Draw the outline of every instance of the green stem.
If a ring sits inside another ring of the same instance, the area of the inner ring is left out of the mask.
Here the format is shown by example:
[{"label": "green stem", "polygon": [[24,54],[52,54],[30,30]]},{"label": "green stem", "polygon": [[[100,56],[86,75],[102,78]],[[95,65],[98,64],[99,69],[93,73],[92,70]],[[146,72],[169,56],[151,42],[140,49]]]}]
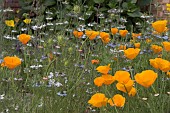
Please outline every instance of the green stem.
[{"label": "green stem", "polygon": [[157,92],[153,86],[152,84],[151,87],[153,90],[156,95],[157,93]]}]

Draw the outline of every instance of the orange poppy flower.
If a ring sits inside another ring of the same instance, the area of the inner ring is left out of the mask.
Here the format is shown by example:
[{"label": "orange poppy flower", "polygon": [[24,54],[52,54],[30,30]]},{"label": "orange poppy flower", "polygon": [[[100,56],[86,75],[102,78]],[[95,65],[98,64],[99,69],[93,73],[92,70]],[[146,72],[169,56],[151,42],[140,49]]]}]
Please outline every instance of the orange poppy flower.
[{"label": "orange poppy flower", "polygon": [[99,32],[91,30],[85,30],[85,33],[87,37],[91,40],[94,40],[99,34]]},{"label": "orange poppy flower", "polygon": [[133,86],[134,82],[133,80],[129,80],[126,84],[119,83],[119,81],[116,85],[116,88],[121,91],[125,93],[129,93],[131,90]]},{"label": "orange poppy flower", "polygon": [[121,37],[126,37],[126,36],[128,32],[127,30],[119,30],[119,35],[120,33]]},{"label": "orange poppy flower", "polygon": [[166,42],[162,42],[162,43],[164,47],[164,48],[167,52],[170,51],[170,42],[164,41]]},{"label": "orange poppy flower", "polygon": [[151,64],[154,68],[159,69],[164,72],[166,72],[170,70],[170,62],[161,58],[154,58],[156,59],[152,59],[148,60],[150,61],[150,66]]},{"label": "orange poppy flower", "polygon": [[75,31],[74,29],[73,34],[76,38],[81,38],[83,36],[83,32],[81,30],[80,32],[76,30]]},{"label": "orange poppy flower", "polygon": [[141,37],[141,33],[136,34],[138,33],[132,33],[132,36],[133,40],[137,39],[140,35]]},{"label": "orange poppy flower", "polygon": [[163,50],[161,46],[155,45],[151,45],[151,50],[155,53],[159,53],[163,51],[161,50]]},{"label": "orange poppy flower", "polygon": [[104,32],[100,32],[100,36],[103,43],[107,43],[111,40],[109,34],[109,33]]},{"label": "orange poppy flower", "polygon": [[95,64],[99,64],[99,60],[94,59],[90,61],[92,62],[90,63]]},{"label": "orange poppy flower", "polygon": [[15,57],[12,57],[8,56],[4,58],[4,63],[3,61],[2,66],[5,66],[10,69],[14,69],[15,68],[21,64],[21,62],[20,58],[13,56]]},{"label": "orange poppy flower", "polygon": [[137,92],[136,88],[132,87],[132,88],[128,94],[130,96],[135,96]]},{"label": "orange poppy flower", "polygon": [[107,66],[98,66],[96,69],[97,71],[103,74],[108,74],[109,70],[111,70],[110,65],[109,63]]},{"label": "orange poppy flower", "polygon": [[109,98],[106,98],[105,94],[99,93],[95,93],[97,94],[94,94],[88,102],[90,104],[95,107],[99,107],[106,106],[108,99]]},{"label": "orange poppy flower", "polygon": [[135,75],[135,79],[137,83],[147,88],[151,86],[155,81],[158,76],[157,73],[153,72],[155,71],[149,70],[144,70],[146,71],[142,71],[142,73],[138,73]]},{"label": "orange poppy flower", "polygon": [[115,77],[111,75],[107,74],[106,75],[102,75],[103,80],[104,78],[104,83],[105,85],[109,85],[113,83],[115,81]]},{"label": "orange poppy flower", "polygon": [[140,48],[140,43],[134,43],[135,48]]},{"label": "orange poppy flower", "polygon": [[121,96],[123,95],[117,94],[113,96],[112,99],[109,99],[108,102],[111,106],[122,107],[124,106],[125,102],[125,97]]},{"label": "orange poppy flower", "polygon": [[165,30],[167,24],[167,20],[159,20],[157,21],[153,23],[152,22],[152,26],[156,32],[157,31],[159,33],[163,33]]},{"label": "orange poppy flower", "polygon": [[94,79],[94,84],[99,87],[102,86],[105,81],[106,80],[102,77],[98,77]]},{"label": "orange poppy flower", "polygon": [[167,72],[167,77],[170,78],[170,72]]},{"label": "orange poppy flower", "polygon": [[124,54],[128,59],[133,60],[135,57],[136,59],[137,54],[138,55],[140,51],[141,50],[137,48],[133,49],[135,48],[129,48],[126,50],[124,50]]},{"label": "orange poppy flower", "polygon": [[111,28],[111,31],[114,36],[118,31],[118,29],[116,28]]},{"label": "orange poppy flower", "polygon": [[116,79],[119,83],[126,84],[130,79],[131,81],[130,74],[130,73],[126,71],[116,71],[115,75],[114,73],[115,81]]},{"label": "orange poppy flower", "polygon": [[119,48],[119,50],[126,50],[126,45],[120,45]]},{"label": "orange poppy flower", "polygon": [[30,39],[31,39],[30,35],[24,34],[20,34],[18,39],[19,39],[20,42],[22,42],[22,44],[27,44]]}]

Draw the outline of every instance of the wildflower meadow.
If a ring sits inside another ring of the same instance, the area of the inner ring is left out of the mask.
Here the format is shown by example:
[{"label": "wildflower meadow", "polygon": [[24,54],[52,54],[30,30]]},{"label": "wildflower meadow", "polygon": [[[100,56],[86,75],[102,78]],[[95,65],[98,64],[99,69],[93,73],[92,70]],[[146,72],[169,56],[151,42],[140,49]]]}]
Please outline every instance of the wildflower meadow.
[{"label": "wildflower meadow", "polygon": [[[152,0],[146,0],[146,2],[135,0],[90,0],[92,1],[82,0],[43,0],[37,1],[25,0],[19,9],[11,8],[0,7],[0,23],[1,27],[0,32],[0,113],[170,113],[170,23],[170,4],[166,4],[166,9],[168,13],[166,18],[160,18],[155,16],[152,12]],[[144,9],[143,6],[147,6],[148,10]]]}]

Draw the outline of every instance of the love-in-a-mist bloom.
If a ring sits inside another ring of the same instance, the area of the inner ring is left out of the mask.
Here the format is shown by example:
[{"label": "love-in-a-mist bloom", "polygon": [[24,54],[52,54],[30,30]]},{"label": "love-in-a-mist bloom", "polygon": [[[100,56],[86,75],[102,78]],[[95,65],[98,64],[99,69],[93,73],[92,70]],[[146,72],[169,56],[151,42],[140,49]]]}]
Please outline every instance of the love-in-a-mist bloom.
[{"label": "love-in-a-mist bloom", "polygon": [[106,98],[105,94],[99,93],[95,93],[97,94],[94,94],[88,102],[90,104],[95,107],[99,107],[106,106],[108,99],[109,98]]},{"label": "love-in-a-mist bloom", "polygon": [[108,100],[108,102],[111,106],[122,107],[124,106],[125,102],[125,97],[121,96],[123,95],[117,94],[115,95],[111,98]]},{"label": "love-in-a-mist bloom", "polygon": [[73,35],[77,38],[81,38],[83,36],[83,32],[81,31],[74,30],[73,33]]},{"label": "love-in-a-mist bloom", "polygon": [[158,76],[157,73],[156,73],[152,70],[146,70],[144,71],[140,72],[142,73],[137,73],[135,76],[135,78],[136,82],[144,87],[148,88],[149,87],[154,83]]},{"label": "love-in-a-mist bloom", "polygon": [[3,62],[2,65],[10,69],[14,69],[15,68],[21,64],[21,59],[15,56],[9,57],[11,56],[6,56],[8,57],[5,57]]},{"label": "love-in-a-mist bloom", "polygon": [[108,74],[109,70],[111,70],[110,65],[109,63],[108,65],[104,66],[98,66],[96,69],[97,71],[103,74]]},{"label": "love-in-a-mist bloom", "polygon": [[20,42],[22,42],[22,44],[27,44],[30,39],[31,41],[31,39],[30,35],[24,34],[20,34],[18,39],[19,39]]},{"label": "love-in-a-mist bloom", "polygon": [[140,50],[141,49],[135,48],[136,49],[132,48],[127,48],[129,49],[124,50],[124,54],[128,59],[133,60],[135,58],[137,58],[135,57],[139,54]]},{"label": "love-in-a-mist bloom", "polygon": [[152,27],[155,28],[153,29],[159,33],[163,33],[165,31],[167,23],[167,20],[159,20],[157,21],[153,23],[152,22]]}]

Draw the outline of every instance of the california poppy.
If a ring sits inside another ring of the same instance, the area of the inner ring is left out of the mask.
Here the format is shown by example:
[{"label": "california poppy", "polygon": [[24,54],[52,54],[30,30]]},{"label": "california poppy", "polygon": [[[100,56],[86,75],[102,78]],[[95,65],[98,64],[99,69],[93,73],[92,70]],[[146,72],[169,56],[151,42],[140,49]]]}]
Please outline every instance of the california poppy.
[{"label": "california poppy", "polygon": [[116,88],[121,91],[125,93],[129,93],[133,86],[134,82],[133,80],[129,80],[126,84],[122,83],[119,83],[119,81],[116,85]]},{"label": "california poppy", "polygon": [[100,36],[103,43],[107,43],[111,40],[110,37],[109,33],[104,32],[100,32]]},{"label": "california poppy", "polygon": [[91,30],[85,30],[85,33],[87,37],[91,40],[94,40],[99,34],[99,32]]},{"label": "california poppy", "polygon": [[152,27],[159,33],[163,33],[165,30],[167,24],[167,20],[159,20],[157,21],[153,23],[152,22]]},{"label": "california poppy", "polygon": [[74,30],[73,33],[73,35],[77,38],[81,38],[83,36],[83,32],[81,31]]},{"label": "california poppy", "polygon": [[119,30],[119,35],[120,33],[121,37],[126,37],[126,36],[128,32],[127,30]]},{"label": "california poppy", "polygon": [[98,66],[96,69],[97,71],[103,74],[108,74],[109,70],[111,70],[110,65],[109,63],[108,65],[104,66]]},{"label": "california poppy", "polygon": [[99,87],[102,86],[105,81],[106,80],[102,77],[98,77],[94,79],[94,84]]},{"label": "california poppy", "polygon": [[88,102],[90,104],[95,107],[99,107],[106,106],[108,99],[109,98],[106,98],[105,94],[99,93],[95,93],[97,94],[94,94]]},{"label": "california poppy", "polygon": [[114,73],[115,81],[116,79],[119,83],[126,84],[131,78],[130,77],[130,73],[126,71],[116,71],[115,75]]},{"label": "california poppy", "polygon": [[155,45],[151,45],[151,50],[155,53],[159,53],[163,50],[161,46]]},{"label": "california poppy", "polygon": [[22,42],[22,44],[27,44],[27,42],[31,39],[30,35],[24,34],[20,34],[18,39],[19,39],[20,42]]},{"label": "california poppy", "polygon": [[164,48],[167,52],[170,51],[170,42],[164,41],[166,42],[162,42]]},{"label": "california poppy", "polygon": [[14,69],[15,68],[21,64],[21,59],[15,56],[13,57],[8,56],[4,58],[4,62],[2,63],[4,67],[5,66],[10,69]]},{"label": "california poppy", "polygon": [[120,45],[119,48],[119,50],[126,50],[126,45]]},{"label": "california poppy", "polygon": [[130,96],[135,96],[137,92],[136,88],[132,87],[128,94]]},{"label": "california poppy", "polygon": [[141,33],[136,34],[138,33],[132,33],[132,36],[133,40],[137,39],[140,35],[141,37]]},{"label": "california poppy", "polygon": [[142,71],[141,73],[138,73],[135,75],[135,79],[137,83],[147,88],[151,86],[155,81],[158,76],[157,73],[153,72],[155,71],[149,70],[144,70],[146,71]]},{"label": "california poppy", "polygon": [[140,48],[140,43],[134,43],[135,48]]},{"label": "california poppy", "polygon": [[94,59],[90,61],[92,62],[90,63],[95,64],[99,64],[99,60]]},{"label": "california poppy", "polygon": [[138,55],[140,51],[141,50],[137,48],[133,49],[135,48],[129,48],[126,50],[124,50],[124,54],[128,59],[133,60],[135,57],[136,59],[137,54]]},{"label": "california poppy", "polygon": [[121,96],[123,95],[117,94],[115,95],[110,99],[109,98],[108,102],[111,106],[122,107],[124,106],[125,102],[125,97]]},{"label": "california poppy", "polygon": [[111,28],[111,31],[114,36],[118,31],[118,29],[116,28]]}]

